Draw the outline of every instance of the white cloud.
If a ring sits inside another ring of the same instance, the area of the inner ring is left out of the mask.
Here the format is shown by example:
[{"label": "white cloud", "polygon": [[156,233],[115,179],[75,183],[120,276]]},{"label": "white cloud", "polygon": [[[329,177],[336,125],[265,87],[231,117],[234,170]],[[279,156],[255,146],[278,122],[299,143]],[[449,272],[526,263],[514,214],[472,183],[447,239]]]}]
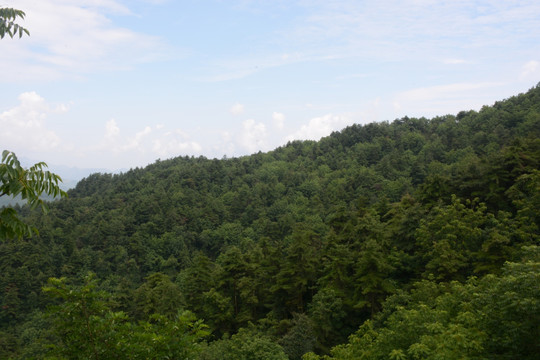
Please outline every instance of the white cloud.
[{"label": "white cloud", "polygon": [[307,124],[301,126],[301,128],[296,132],[286,137],[286,141],[299,140],[318,140],[323,137],[330,135],[332,131],[338,131],[351,124],[352,120],[348,116],[327,114],[321,117],[312,118]]},{"label": "white cloud", "polygon": [[230,132],[228,131],[223,131],[221,135],[223,141],[227,142],[231,141],[232,137]]},{"label": "white cloud", "polygon": [[134,149],[138,150],[142,152],[146,152],[146,150],[144,146],[140,146],[145,137],[147,137],[152,131],[151,127],[150,126],[146,126],[143,130],[136,133],[134,137],[129,138],[126,143],[122,146],[119,148],[123,151],[134,150]]},{"label": "white cloud", "polygon": [[[150,162],[159,157],[166,158],[189,154],[200,154],[202,151],[202,147],[198,142],[191,140],[189,134],[179,129],[168,130],[163,124],[155,125],[153,130],[149,125],[132,135],[126,135],[122,136],[120,129],[115,119],[106,121],[104,139],[97,147],[93,147],[86,149],[79,149],[84,153],[98,153],[102,155],[105,153],[113,154],[118,160],[128,156],[132,157],[132,154],[137,153],[141,158],[137,159],[136,163],[146,160]],[[134,162],[131,158],[129,163]]]},{"label": "white cloud", "polygon": [[463,110],[478,109],[496,99],[500,99],[502,95],[500,94],[501,88],[504,83],[498,82],[479,82],[477,83],[458,83],[426,87],[413,89],[399,93],[392,100],[395,117],[408,116],[424,116],[428,117],[447,114],[453,114]]},{"label": "white cloud", "polygon": [[475,92],[481,89],[496,87],[501,85],[501,83],[491,82],[482,82],[480,83],[459,83],[435,86],[419,88],[406,91],[398,95],[401,102],[414,101],[429,101],[439,99],[448,99],[463,98],[467,96],[466,93]]},{"label": "white cloud", "polygon": [[520,77],[523,80],[531,78],[531,77],[540,75],[540,63],[539,61],[531,60],[522,66],[522,71]]},{"label": "white cloud", "polygon": [[239,115],[243,113],[244,111],[244,105],[237,103],[230,108],[230,113],[234,115]]},{"label": "white cloud", "polygon": [[4,149],[11,149],[14,151],[24,148],[33,151],[47,151],[56,148],[60,145],[60,138],[55,132],[47,128],[46,123],[46,119],[49,114],[60,113],[67,111],[67,105],[50,106],[44,99],[35,92],[25,92],[18,97],[19,101],[19,105],[0,114],[0,141]]},{"label": "white cloud", "polygon": [[60,77],[78,77],[82,74],[105,70],[127,69],[138,63],[150,61],[163,57],[165,47],[160,39],[115,25],[108,16],[110,14],[128,16],[133,16],[128,8],[118,1],[110,0],[39,0],[21,0],[7,5],[22,9],[27,13],[23,25],[30,30],[32,36],[16,41],[6,42],[7,50],[0,52],[0,67],[12,69],[2,77],[6,81],[19,81],[23,79],[48,80]]},{"label": "white cloud", "polygon": [[212,149],[213,152],[216,157],[221,157],[224,155],[231,156],[236,153],[236,145],[234,141],[234,134],[228,131],[222,131],[218,140],[213,144]]},{"label": "white cloud", "polygon": [[187,153],[191,154],[195,153],[199,153],[203,150],[200,144],[194,141],[182,141],[176,138],[164,137],[166,138],[155,139],[153,142],[153,146],[152,151],[157,155],[164,158],[172,157],[182,155]]},{"label": "white cloud", "polygon": [[284,124],[285,118],[284,114],[277,112],[273,112],[272,117],[274,124],[274,125],[277,129],[281,130],[284,128]]},{"label": "white cloud", "polygon": [[111,119],[106,123],[105,127],[106,129],[105,134],[105,138],[110,139],[111,139],[117,136],[120,132],[120,130],[116,123],[115,119]]},{"label": "white cloud", "polygon": [[261,150],[266,150],[266,138],[267,134],[266,127],[263,123],[256,123],[254,119],[249,119],[244,121],[241,135],[240,134],[239,144],[243,147],[250,152],[255,152]]}]

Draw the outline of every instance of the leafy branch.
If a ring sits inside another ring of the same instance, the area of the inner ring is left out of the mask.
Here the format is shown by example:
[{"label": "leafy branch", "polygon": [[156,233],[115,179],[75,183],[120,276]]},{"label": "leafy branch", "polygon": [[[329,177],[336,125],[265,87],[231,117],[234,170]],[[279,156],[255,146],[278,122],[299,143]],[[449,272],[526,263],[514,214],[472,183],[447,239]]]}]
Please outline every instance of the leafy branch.
[{"label": "leafy branch", "polygon": [[[27,201],[32,209],[39,207],[47,214],[48,208],[46,202],[41,198],[45,195],[56,197],[66,197],[67,193],[59,188],[59,183],[63,181],[58,175],[46,170],[47,166],[44,162],[37,163],[27,169],[23,168],[14,153],[7,150],[2,152],[2,160],[0,164],[0,197],[6,195],[13,197],[18,196]],[[36,229],[25,224],[18,218],[14,209],[10,208],[5,208],[0,211],[0,239],[5,238],[20,238],[25,235],[30,235],[34,232],[37,233]]]},{"label": "leafy branch", "polygon": [[11,8],[0,8],[0,39],[4,38],[6,34],[12,38],[18,34],[20,39],[24,34],[29,36],[30,34],[28,30],[15,22],[16,18],[24,19],[26,15],[24,11]]}]

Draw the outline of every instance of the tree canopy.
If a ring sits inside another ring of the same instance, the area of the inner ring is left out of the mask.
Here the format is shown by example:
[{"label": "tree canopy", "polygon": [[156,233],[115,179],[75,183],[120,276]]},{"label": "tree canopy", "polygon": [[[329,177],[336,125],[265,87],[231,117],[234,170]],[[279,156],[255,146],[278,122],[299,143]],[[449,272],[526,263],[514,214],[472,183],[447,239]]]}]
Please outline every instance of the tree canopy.
[{"label": "tree canopy", "polygon": [[[127,354],[179,357],[184,353],[195,359],[453,359],[536,359],[539,349],[538,247],[540,240],[540,84],[527,92],[476,110],[432,118],[404,118],[386,122],[350,126],[318,141],[293,141],[270,152],[223,160],[184,156],[165,160],[120,174],[91,174],[68,192],[69,197],[50,203],[47,216],[28,205],[15,208],[21,221],[38,226],[40,234],[0,244],[0,358],[77,358],[77,350],[87,358],[112,358]],[[2,176],[10,191],[23,190],[14,157],[8,151]],[[55,177],[37,177],[52,189]]]}]

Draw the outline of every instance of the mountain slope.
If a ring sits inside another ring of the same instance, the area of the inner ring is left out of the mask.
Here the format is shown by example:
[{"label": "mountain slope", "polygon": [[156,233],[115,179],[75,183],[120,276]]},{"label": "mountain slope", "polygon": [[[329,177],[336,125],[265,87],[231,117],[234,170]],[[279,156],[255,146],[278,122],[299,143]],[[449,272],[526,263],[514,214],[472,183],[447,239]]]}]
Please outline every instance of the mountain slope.
[{"label": "mountain slope", "polygon": [[[490,274],[500,275],[505,261],[520,259],[522,246],[537,245],[539,237],[540,85],[527,92],[484,108],[430,119],[404,118],[389,122],[350,126],[319,141],[291,142],[271,152],[224,160],[179,157],[117,174],[93,174],[80,181],[67,198],[54,203],[48,216],[20,209],[40,231],[40,236],[18,242],[0,243],[0,289],[0,330],[18,339],[23,332],[34,335],[17,342],[5,353],[22,354],[33,346],[44,343],[46,323],[34,324],[30,319],[43,311],[50,300],[39,291],[49,277],[64,276],[76,284],[91,270],[101,281],[101,289],[113,296],[112,310],[122,310],[139,320],[152,313],[168,315],[181,308],[192,311],[209,325],[215,340],[225,334],[237,333],[257,340],[270,338],[293,359],[310,350],[325,354],[334,345],[342,343],[366,320],[379,316],[389,295],[409,290],[419,280],[442,284]],[[204,356],[211,358],[211,352],[237,340],[211,341]],[[255,333],[245,332],[249,323],[256,324]],[[156,281],[155,272],[165,275]]]}]

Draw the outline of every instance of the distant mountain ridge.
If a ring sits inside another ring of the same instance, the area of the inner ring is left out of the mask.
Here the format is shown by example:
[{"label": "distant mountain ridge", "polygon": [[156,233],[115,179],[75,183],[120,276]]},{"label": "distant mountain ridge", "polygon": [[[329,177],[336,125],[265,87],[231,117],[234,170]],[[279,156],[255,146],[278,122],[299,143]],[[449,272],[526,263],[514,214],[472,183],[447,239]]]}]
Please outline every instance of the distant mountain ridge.
[{"label": "distant mountain ridge", "polygon": [[[122,170],[114,171],[102,168],[83,168],[73,167],[62,165],[48,164],[48,170],[58,175],[62,178],[62,182],[59,185],[62,190],[66,191],[75,187],[80,180],[94,173],[116,173]],[[19,197],[14,198],[5,196],[0,198],[0,208],[4,206],[24,205],[26,203]],[[19,159],[22,166],[27,168],[36,163],[43,161],[44,160],[34,160],[23,157]],[[44,197],[48,201],[53,201],[54,199],[50,197]]]},{"label": "distant mountain ridge", "polygon": [[[63,180],[63,184],[61,185],[65,191],[75,186],[77,182],[83,178],[88,176],[94,173],[117,173],[123,170],[113,170],[102,168],[83,168],[71,166],[54,164],[47,161],[45,161],[48,166],[48,170],[57,174],[61,176]],[[22,166],[27,167],[31,166],[36,163],[40,162],[45,160],[41,159],[37,160],[24,157],[19,157],[19,162],[20,160]]]}]

